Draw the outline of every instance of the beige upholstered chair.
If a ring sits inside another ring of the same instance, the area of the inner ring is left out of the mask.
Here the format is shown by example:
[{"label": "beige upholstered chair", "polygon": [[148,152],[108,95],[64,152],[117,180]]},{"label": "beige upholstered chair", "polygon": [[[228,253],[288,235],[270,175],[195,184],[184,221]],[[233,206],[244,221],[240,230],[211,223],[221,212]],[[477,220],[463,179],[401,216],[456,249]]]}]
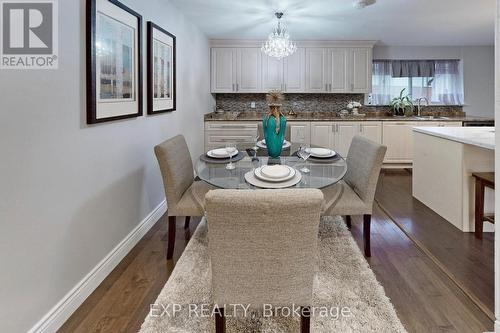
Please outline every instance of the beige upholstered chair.
[{"label": "beige upholstered chair", "polygon": [[[280,306],[300,305],[306,314],[311,305],[313,284],[317,263],[317,246],[318,232],[323,195],[319,189],[286,189],[284,190],[217,190],[208,192],[205,199],[208,228],[209,250],[212,272],[212,291],[214,304],[243,304],[258,308],[265,304]],[[216,332],[222,332],[225,325],[223,316],[216,316]],[[309,319],[307,314],[302,316],[302,332],[309,332]]]},{"label": "beige upholstered chair", "polygon": [[[347,158],[347,172],[344,180],[335,185],[323,189],[325,200],[325,211],[322,215],[345,215],[347,226],[351,228],[351,215],[363,215],[363,224],[364,246],[365,256],[371,257],[370,242],[370,228],[374,197],[381,168],[387,148],[375,142],[360,136],[355,136],[352,141],[349,150]],[[341,195],[338,196],[336,186],[341,186]]]},{"label": "beige upholstered chair", "polygon": [[204,216],[204,210],[203,203],[205,194],[213,187],[202,181],[195,181],[192,161],[186,141],[182,135],[178,135],[158,145],[154,148],[155,154],[158,160],[162,176],[167,201],[169,222],[168,238],[167,259],[171,259],[173,254],[175,242],[176,216],[186,216],[185,228],[189,228],[189,221],[191,216]]}]

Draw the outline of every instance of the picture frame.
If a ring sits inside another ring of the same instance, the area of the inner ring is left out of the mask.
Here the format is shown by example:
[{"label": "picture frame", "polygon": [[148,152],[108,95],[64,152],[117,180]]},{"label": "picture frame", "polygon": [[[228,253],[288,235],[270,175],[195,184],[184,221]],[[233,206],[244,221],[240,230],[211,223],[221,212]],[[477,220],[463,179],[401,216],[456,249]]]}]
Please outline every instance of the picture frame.
[{"label": "picture frame", "polygon": [[176,111],[176,37],[164,29],[149,20],[147,26],[147,113],[150,115]]},{"label": "picture frame", "polygon": [[116,0],[87,0],[86,7],[86,33],[87,113],[87,124],[91,124],[143,116],[142,59],[142,16]]}]

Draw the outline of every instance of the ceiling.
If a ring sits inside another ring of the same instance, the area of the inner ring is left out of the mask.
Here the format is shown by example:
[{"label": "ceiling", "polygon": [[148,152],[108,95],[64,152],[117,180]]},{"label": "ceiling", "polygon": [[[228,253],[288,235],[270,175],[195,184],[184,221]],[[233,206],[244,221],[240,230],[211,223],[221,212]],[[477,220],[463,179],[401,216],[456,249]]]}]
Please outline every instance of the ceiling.
[{"label": "ceiling", "polygon": [[198,25],[211,39],[265,39],[276,23],[274,12],[282,10],[285,14],[282,20],[287,26],[292,39],[297,40],[378,40],[380,45],[422,45],[429,46],[494,45],[495,0],[378,0],[374,5],[360,9],[355,9],[351,0],[171,0],[185,15]]}]

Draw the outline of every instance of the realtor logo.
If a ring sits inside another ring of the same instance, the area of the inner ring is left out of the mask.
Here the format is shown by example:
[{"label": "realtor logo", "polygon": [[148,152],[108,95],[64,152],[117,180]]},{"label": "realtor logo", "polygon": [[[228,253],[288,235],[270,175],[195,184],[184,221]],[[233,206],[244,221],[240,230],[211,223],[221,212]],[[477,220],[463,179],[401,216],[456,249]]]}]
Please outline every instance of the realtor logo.
[{"label": "realtor logo", "polygon": [[58,65],[57,46],[58,39],[57,12],[57,0],[0,0],[1,13],[0,16],[2,20],[1,47],[2,47],[0,68],[5,69],[56,69]]}]

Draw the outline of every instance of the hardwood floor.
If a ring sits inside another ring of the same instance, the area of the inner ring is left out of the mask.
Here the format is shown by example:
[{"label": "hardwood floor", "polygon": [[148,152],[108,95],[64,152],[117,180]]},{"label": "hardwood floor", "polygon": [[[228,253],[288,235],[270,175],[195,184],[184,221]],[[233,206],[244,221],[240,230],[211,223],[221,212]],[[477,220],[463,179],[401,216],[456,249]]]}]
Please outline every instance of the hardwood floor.
[{"label": "hardwood floor", "polygon": [[463,233],[412,196],[411,174],[403,170],[399,171],[386,171],[380,180],[376,196],[376,200],[389,216],[393,218],[409,236],[427,252],[450,276],[463,289],[489,314],[490,318],[494,319],[494,233],[484,233],[482,240],[474,237],[474,233]]},{"label": "hardwood floor", "polygon": [[[372,218],[372,233],[371,242],[372,256],[368,260],[379,281],[384,287],[387,295],[392,301],[401,320],[408,332],[465,332],[478,333],[492,330],[493,323],[435,264],[432,260],[416,247],[412,241],[396,226],[376,204]],[[149,232],[62,327],[59,332],[137,332],[149,310],[149,306],[156,298],[172,271],[174,264],[165,262],[166,240],[166,217],[163,217]],[[182,223],[177,223],[176,246],[173,259],[178,259],[188,240],[190,233],[184,232]],[[352,217],[352,235],[363,250],[362,217]],[[195,229],[200,219],[191,222],[191,232]]]}]

